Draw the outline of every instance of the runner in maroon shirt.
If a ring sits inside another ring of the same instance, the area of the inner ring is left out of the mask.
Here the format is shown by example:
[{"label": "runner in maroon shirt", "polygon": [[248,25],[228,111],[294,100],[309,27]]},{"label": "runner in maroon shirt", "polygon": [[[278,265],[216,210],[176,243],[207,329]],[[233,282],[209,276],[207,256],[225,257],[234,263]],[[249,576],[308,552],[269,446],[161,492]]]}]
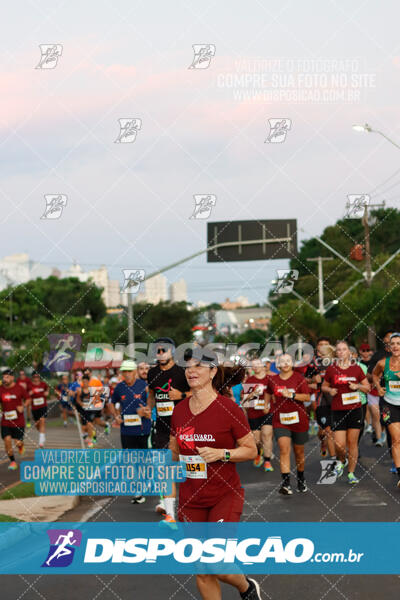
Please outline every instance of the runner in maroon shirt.
[{"label": "runner in maroon shirt", "polygon": [[[234,463],[252,460],[257,456],[257,449],[245,415],[239,406],[230,398],[220,395],[219,390],[226,386],[226,375],[222,367],[218,366],[218,359],[215,353],[199,347],[186,350],[184,357],[186,364],[186,377],[192,393],[191,397],[183,400],[175,406],[171,421],[170,449],[174,460],[180,459],[186,466],[186,481],[180,484],[179,489],[178,520],[190,522],[215,522],[222,521],[235,522],[239,521],[243,509],[244,492]],[[258,584],[242,575],[197,575],[197,585],[201,595],[204,600],[221,598],[219,580],[232,585],[240,592],[242,598],[254,600],[260,599]]]},{"label": "runner in maroon shirt", "polygon": [[27,398],[26,390],[14,382],[14,373],[8,368],[2,375],[2,384],[0,387],[0,403],[2,411],[1,430],[2,439],[4,440],[5,450],[10,460],[9,469],[13,470],[17,469],[17,464],[13,452],[12,439],[14,439],[20,455],[23,455],[25,451],[23,439],[25,423],[24,414],[24,403]]},{"label": "runner in maroon shirt", "polygon": [[[17,384],[24,388],[28,395],[31,385],[31,380],[26,376],[25,372],[22,368],[19,372],[19,376],[17,380],[16,381]],[[32,417],[30,404],[28,402],[26,405],[26,426],[28,430],[31,426],[31,421]]]},{"label": "runner in maroon shirt", "polygon": [[47,398],[49,393],[49,389],[47,383],[41,379],[39,373],[33,371],[31,387],[29,391],[30,401],[33,418],[35,422],[35,425],[39,433],[39,447],[43,449],[45,442],[45,419],[47,416]]},{"label": "runner in maroon shirt", "polygon": [[310,401],[310,390],[304,377],[299,373],[294,371],[292,357],[288,354],[282,354],[278,361],[279,374],[271,378],[269,389],[269,403],[273,398],[272,410],[273,414],[272,421],[274,432],[280,451],[280,465],[282,481],[279,493],[292,496],[293,492],[290,483],[290,456],[292,443],[297,467],[297,491],[302,492],[308,491],[304,476],[305,461],[304,450],[304,445],[308,440],[309,419],[304,403]]},{"label": "runner in maroon shirt", "polygon": [[348,482],[353,485],[359,482],[354,473],[358,457],[358,445],[359,431],[363,424],[364,417],[359,392],[369,393],[370,387],[367,377],[357,364],[351,364],[351,353],[347,341],[341,341],[336,344],[336,362],[327,368],[321,390],[332,395],[331,409],[332,413],[332,430],[334,434],[336,453],[338,460],[335,470],[337,477],[341,476],[347,463],[346,456],[346,444],[348,451]]},{"label": "runner in maroon shirt", "polygon": [[264,464],[264,471],[267,472],[274,470],[271,464],[271,458],[273,442],[272,414],[266,394],[271,375],[267,375],[261,359],[255,358],[251,363],[254,374],[246,379],[243,385],[243,399],[242,404],[246,410],[249,424],[255,439],[259,452],[257,457],[253,462],[253,466],[260,467]]}]

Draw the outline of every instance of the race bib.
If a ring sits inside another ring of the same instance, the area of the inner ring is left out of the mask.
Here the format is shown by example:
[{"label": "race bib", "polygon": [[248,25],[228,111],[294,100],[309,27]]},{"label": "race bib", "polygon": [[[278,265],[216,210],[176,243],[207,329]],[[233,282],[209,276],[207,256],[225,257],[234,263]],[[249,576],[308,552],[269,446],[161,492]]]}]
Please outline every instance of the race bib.
[{"label": "race bib", "polygon": [[299,423],[300,420],[298,411],[293,411],[295,412],[287,413],[280,413],[280,422],[285,425],[289,425],[297,423]]},{"label": "race bib", "polygon": [[390,380],[389,383],[389,391],[393,393],[399,393],[400,391],[400,380]]},{"label": "race bib", "polygon": [[207,479],[207,464],[201,456],[197,455],[180,455],[179,457],[180,461],[186,463],[186,477],[193,479]]},{"label": "race bib", "polygon": [[264,400],[263,398],[259,398],[253,401],[253,406],[255,410],[264,410],[265,406]]},{"label": "race bib", "polygon": [[343,405],[348,405],[358,403],[360,402],[360,396],[358,391],[352,391],[354,392],[346,393],[342,394],[342,401]]},{"label": "race bib", "polygon": [[17,419],[17,411],[15,410],[10,410],[12,411],[8,411],[4,412],[4,418],[7,420],[12,420]]},{"label": "race bib", "polygon": [[157,414],[160,416],[171,416],[173,413],[174,407],[174,403],[173,401],[169,401],[167,402],[157,402]]},{"label": "race bib", "polygon": [[41,397],[37,398],[33,398],[33,406],[42,406],[44,403],[44,397]]},{"label": "race bib", "polygon": [[124,425],[127,426],[141,426],[142,422],[142,420],[140,416],[136,414],[129,415],[125,414],[124,416],[123,414]]}]

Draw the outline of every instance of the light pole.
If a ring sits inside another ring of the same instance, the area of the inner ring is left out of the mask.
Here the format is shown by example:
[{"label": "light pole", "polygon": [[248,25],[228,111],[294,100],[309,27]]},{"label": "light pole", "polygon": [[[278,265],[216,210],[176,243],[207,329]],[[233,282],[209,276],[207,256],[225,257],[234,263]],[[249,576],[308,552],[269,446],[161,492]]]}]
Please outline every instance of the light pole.
[{"label": "light pole", "polygon": [[319,256],[315,258],[308,258],[307,261],[312,262],[318,262],[318,279],[319,301],[319,307],[318,311],[322,316],[325,312],[324,303],[323,280],[323,261],[328,261],[334,259],[331,257],[323,257]]},{"label": "light pole", "polygon": [[398,144],[381,131],[371,128],[368,124],[362,125],[355,124],[352,127],[354,131],[361,132],[376,133],[382,136],[383,137],[392,144],[399,149],[400,149],[400,145]]}]

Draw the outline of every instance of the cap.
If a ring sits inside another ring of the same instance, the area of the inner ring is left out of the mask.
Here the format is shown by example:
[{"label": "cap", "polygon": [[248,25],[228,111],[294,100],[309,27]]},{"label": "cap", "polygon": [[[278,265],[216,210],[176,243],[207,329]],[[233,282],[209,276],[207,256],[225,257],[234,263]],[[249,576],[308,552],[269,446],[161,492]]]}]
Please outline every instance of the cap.
[{"label": "cap", "polygon": [[362,343],[359,348],[360,351],[370,351],[371,349],[370,345],[367,343]]},{"label": "cap", "polygon": [[158,345],[162,344],[162,343],[171,345],[171,346],[175,347],[175,343],[171,338],[167,337],[161,337],[157,339],[156,339],[154,343],[154,344]]},{"label": "cap", "polygon": [[137,369],[137,364],[132,360],[127,360],[123,361],[120,367],[120,371],[132,371]]},{"label": "cap", "polygon": [[192,359],[196,360],[206,366],[213,367],[217,367],[219,363],[217,354],[213,351],[199,346],[192,348],[187,348],[184,353],[184,361],[187,362]]},{"label": "cap", "polygon": [[14,372],[9,368],[8,368],[4,370],[1,375],[3,376],[6,375],[14,375]]}]

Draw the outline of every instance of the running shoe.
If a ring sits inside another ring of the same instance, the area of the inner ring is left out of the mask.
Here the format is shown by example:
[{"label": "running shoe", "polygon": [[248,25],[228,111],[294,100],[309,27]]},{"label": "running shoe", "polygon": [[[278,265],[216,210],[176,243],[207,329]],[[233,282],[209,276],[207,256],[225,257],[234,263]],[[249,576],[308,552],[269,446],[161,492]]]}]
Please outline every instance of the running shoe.
[{"label": "running shoe", "polygon": [[365,434],[371,434],[373,431],[372,425],[370,424],[365,428],[364,433]]},{"label": "running shoe", "polygon": [[21,456],[23,456],[24,455],[26,450],[25,451],[25,447],[23,443],[22,445],[18,447],[18,451]]},{"label": "running shoe", "polygon": [[246,577],[247,582],[249,583],[249,587],[245,592],[240,594],[241,598],[244,600],[261,600],[260,587],[256,580],[249,578]]},{"label": "running shoe", "polygon": [[264,461],[264,460],[260,453],[254,461],[253,460],[253,465],[256,467],[261,467]]},{"label": "running shoe", "polygon": [[16,470],[18,466],[17,465],[16,461],[11,461],[9,465],[8,464],[8,469],[11,470]]},{"label": "running shoe", "polygon": [[273,472],[274,470],[274,469],[270,461],[265,461],[264,464],[264,472]]},{"label": "running shoe", "polygon": [[156,505],[155,510],[158,513],[163,515],[167,515],[166,510],[163,504],[161,503],[160,503]]},{"label": "running shoe", "polygon": [[141,504],[145,502],[146,500],[147,499],[143,496],[132,497],[131,502],[133,504]]},{"label": "running shoe", "polygon": [[293,491],[290,484],[282,483],[280,489],[279,488],[279,493],[283,495],[293,495]]},{"label": "running shoe", "polygon": [[42,449],[44,449],[44,444],[39,444],[39,448]]},{"label": "running shoe", "polygon": [[378,447],[383,447],[386,441],[386,435],[383,431],[379,439],[375,442],[375,446]]},{"label": "running shoe", "polygon": [[31,427],[31,422],[29,421],[27,421],[26,425],[27,429],[30,429]]},{"label": "running shoe", "polygon": [[94,446],[93,442],[92,441],[88,441],[87,444],[87,448],[93,448]]},{"label": "running shoe", "polygon": [[345,465],[340,461],[338,461],[334,469],[335,475],[336,473],[337,478],[341,477],[343,474]]},{"label": "running shoe", "polygon": [[358,484],[360,480],[353,474],[355,473],[348,473],[348,483],[351,484]]},{"label": "running shoe", "polygon": [[396,474],[397,472],[397,470],[394,464],[394,463],[393,461],[390,469],[390,471],[391,473]]},{"label": "running shoe", "polygon": [[303,480],[298,480],[297,485],[297,491],[301,493],[304,493],[308,491],[308,488],[306,482]]},{"label": "running shoe", "polygon": [[160,524],[160,525],[169,527],[169,528],[173,529],[177,529],[178,527],[175,519],[170,515],[166,514],[164,519],[158,523]]},{"label": "running shoe", "polygon": [[110,433],[110,427],[109,423],[106,423],[105,428],[104,430],[106,435],[109,435]]}]

